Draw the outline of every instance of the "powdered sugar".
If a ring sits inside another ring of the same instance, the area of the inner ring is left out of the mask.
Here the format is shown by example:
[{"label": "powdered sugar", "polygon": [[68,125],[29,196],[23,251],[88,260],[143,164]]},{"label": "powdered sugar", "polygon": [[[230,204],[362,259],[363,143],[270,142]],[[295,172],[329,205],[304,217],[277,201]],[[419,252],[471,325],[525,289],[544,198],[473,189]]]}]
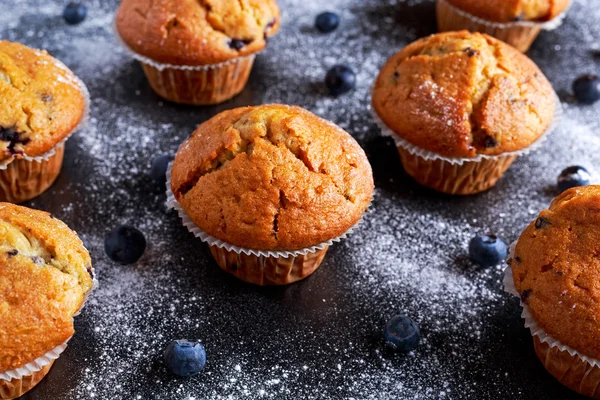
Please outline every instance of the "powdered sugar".
[{"label": "powdered sugar", "polygon": [[[393,142],[380,136],[368,110],[370,87],[384,61],[408,42],[435,31],[434,9],[431,1],[329,0],[280,1],[283,12],[282,30],[258,58],[248,88],[230,103],[208,108],[181,107],[161,100],[150,90],[139,64],[120,50],[112,36],[112,18],[117,1],[87,1],[88,19],[78,27],[65,26],[61,17],[63,2],[8,0],[0,17],[1,37],[48,49],[74,71],[90,88],[92,117],[87,128],[67,142],[65,168],[54,187],[28,205],[48,210],[77,230],[91,252],[101,285],[75,322],[77,332],[47,378],[32,393],[32,398],[88,399],[230,399],[543,398],[565,398],[569,394],[543,373],[531,351],[530,334],[521,326],[519,303],[502,292],[502,268],[483,269],[471,264],[466,257],[468,240],[477,233],[495,233],[510,243],[555,194],[554,185],[558,172],[568,165],[581,164],[590,170],[600,162],[599,106],[583,107],[571,104],[567,93],[574,75],[597,70],[597,62],[586,52],[600,34],[600,23],[594,23],[582,0],[576,1],[564,25],[556,31],[542,34],[530,52],[553,83],[565,106],[564,121],[539,151],[518,160],[493,190],[465,198],[438,195],[417,185],[403,173]],[[151,182],[147,172],[154,157],[175,150],[196,126],[219,111],[237,106],[266,102],[296,103],[346,128],[365,147],[374,169],[377,188],[373,205],[354,235],[331,248],[321,268],[306,281],[284,288],[255,288],[227,276],[212,260],[207,249],[182,226],[176,214],[164,211],[164,191]],[[208,353],[207,367],[197,378],[179,379],[168,373],[161,361],[163,349],[171,339],[200,339]],[[120,266],[108,260],[103,251],[103,237],[114,225],[131,223],[145,233],[149,246],[143,258],[136,265]],[[391,354],[381,341],[381,330],[387,318],[404,311],[420,323],[423,335],[421,345],[410,355]],[[348,63],[357,73],[357,89],[336,99],[329,96],[322,82],[328,68],[337,63]],[[338,30],[326,36],[312,29],[315,15],[327,8],[340,13],[343,21]]]}]

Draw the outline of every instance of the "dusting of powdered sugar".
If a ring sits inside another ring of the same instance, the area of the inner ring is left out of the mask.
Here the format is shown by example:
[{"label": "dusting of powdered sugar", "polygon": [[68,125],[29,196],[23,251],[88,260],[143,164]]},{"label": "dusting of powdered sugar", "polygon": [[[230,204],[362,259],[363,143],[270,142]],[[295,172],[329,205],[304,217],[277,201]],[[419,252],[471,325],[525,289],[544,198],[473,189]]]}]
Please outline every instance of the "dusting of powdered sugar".
[{"label": "dusting of powdered sugar", "polygon": [[[518,160],[492,191],[472,197],[441,196],[418,186],[404,174],[391,140],[381,138],[369,112],[369,91],[381,65],[405,44],[435,31],[434,3],[423,0],[302,0],[279,0],[283,14],[282,29],[257,60],[248,88],[233,101],[214,107],[195,108],[167,103],[152,93],[138,64],[118,47],[111,31],[117,1],[86,1],[89,17],[80,26],[66,26],[61,17],[63,1],[6,1],[0,17],[0,36],[47,50],[71,68],[87,85],[92,97],[90,124],[67,142],[64,170],[54,186],[28,206],[46,209],[76,229],[92,254],[100,285],[76,321],[76,334],[50,373],[31,394],[31,398],[90,399],[309,399],[566,398],[569,394],[546,375],[532,353],[530,336],[522,327],[517,302],[501,290],[502,267],[482,268],[472,264],[466,255],[468,242],[476,233],[494,233],[510,242],[556,194],[555,178],[563,167],[578,163],[593,171],[600,161],[600,106],[582,107],[573,103],[568,91],[574,76],[599,70],[595,40],[600,34],[600,15],[591,8],[592,0],[576,0],[564,26],[542,35],[529,53],[550,79],[566,107],[562,124],[540,150]],[[164,153],[173,153],[195,127],[218,112],[234,106],[274,102],[300,105],[348,130],[366,150],[374,170],[377,188],[371,208],[353,235],[331,248],[321,268],[310,279],[286,288],[255,288],[225,276],[211,259],[209,251],[182,227],[175,214],[164,211],[164,194],[147,175],[153,158]],[[172,377],[161,362],[162,350],[171,339],[199,339],[207,349],[208,363],[201,375],[187,379]],[[145,233],[149,247],[140,262],[125,267],[110,261],[103,252],[103,235],[118,224],[133,224]],[[399,312],[407,313],[420,324],[423,336],[420,346],[409,355],[393,354],[382,344],[381,331],[386,319]],[[322,82],[328,68],[339,63],[349,64],[357,73],[357,89],[337,98],[329,96]],[[312,28],[315,15],[324,10],[338,11],[343,21],[338,29],[327,36]]]}]

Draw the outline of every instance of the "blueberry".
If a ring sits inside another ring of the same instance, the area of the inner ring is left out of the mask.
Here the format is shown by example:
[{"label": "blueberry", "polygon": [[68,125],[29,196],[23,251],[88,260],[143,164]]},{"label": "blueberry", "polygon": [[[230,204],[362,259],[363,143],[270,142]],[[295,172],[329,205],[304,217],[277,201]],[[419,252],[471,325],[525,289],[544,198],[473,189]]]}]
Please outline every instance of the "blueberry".
[{"label": "blueberry", "polygon": [[577,78],[573,83],[573,91],[578,101],[583,104],[592,104],[599,100],[600,100],[600,78],[595,75],[584,75]]},{"label": "blueberry", "polygon": [[164,354],[165,363],[170,371],[175,374],[184,377],[189,377],[199,374],[206,364],[206,353],[204,348],[200,343],[183,340],[173,340],[166,348]]},{"label": "blueberry", "polygon": [[397,351],[405,352],[409,352],[416,348],[420,340],[420,333],[418,325],[408,317],[405,315],[401,314],[393,317],[386,324],[384,332],[384,338],[387,343]]},{"label": "blueberry", "polygon": [[332,95],[337,96],[347,92],[351,90],[355,87],[356,81],[356,76],[353,70],[349,66],[345,65],[336,65],[329,70],[326,75],[325,82],[329,90]]},{"label": "blueberry", "polygon": [[83,4],[76,2],[70,2],[65,8],[63,12],[63,17],[67,23],[71,25],[75,25],[80,23],[86,18],[87,12],[87,7]]},{"label": "blueberry", "polygon": [[469,255],[472,261],[484,267],[499,265],[507,256],[508,252],[507,245],[500,239],[493,235],[477,235],[469,242]]},{"label": "blueberry", "polygon": [[325,33],[329,33],[335,30],[338,26],[340,22],[340,17],[336,14],[332,12],[323,12],[317,16],[315,22],[315,26],[320,32]]},{"label": "blueberry", "polygon": [[166,176],[168,165],[170,162],[174,160],[174,156],[171,154],[164,154],[155,159],[152,164],[150,171],[150,176],[162,190],[166,187]]},{"label": "blueberry", "polygon": [[558,189],[562,192],[570,188],[580,186],[585,186],[589,185],[591,180],[591,176],[589,172],[584,168],[580,166],[570,166],[562,171],[558,178],[557,183]]},{"label": "blueberry", "polygon": [[114,261],[123,264],[130,264],[134,263],[140,259],[144,252],[146,247],[146,241],[144,235],[137,229],[131,226],[123,225],[115,228],[112,231],[105,235],[104,244],[105,251],[109,258]]}]

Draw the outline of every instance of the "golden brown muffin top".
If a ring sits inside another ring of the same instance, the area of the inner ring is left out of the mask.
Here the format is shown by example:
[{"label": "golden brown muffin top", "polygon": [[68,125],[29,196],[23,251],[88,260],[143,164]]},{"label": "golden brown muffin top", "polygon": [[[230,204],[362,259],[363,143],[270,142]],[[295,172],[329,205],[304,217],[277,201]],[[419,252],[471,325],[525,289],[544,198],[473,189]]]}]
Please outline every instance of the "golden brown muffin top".
[{"label": "golden brown muffin top", "polygon": [[45,212],[30,209],[8,203],[0,203],[0,372],[18,368],[34,360],[68,340],[74,333],[73,316],[82,306],[85,294],[92,289],[92,270],[90,256],[77,235],[62,222]]},{"label": "golden brown muffin top", "polygon": [[387,126],[402,138],[421,148],[447,157],[460,158],[472,158],[479,154],[495,155],[524,149],[537,140],[551,124],[555,109],[555,94],[548,80],[532,61],[514,48],[498,40],[483,34],[460,31],[433,35],[419,40],[409,45],[389,59],[382,69],[375,83],[372,102],[375,111]]},{"label": "golden brown muffin top", "polygon": [[299,107],[280,105],[239,108],[223,112],[200,125],[179,149],[172,168],[171,188],[176,198],[197,226],[209,234],[228,243],[248,249],[285,251],[307,248],[340,236],[359,221],[370,202],[374,186],[370,165],[363,150],[351,136],[339,127]]},{"label": "golden brown muffin top", "polygon": [[519,238],[513,257],[509,262],[512,269],[515,287],[522,299],[529,307],[535,321],[551,336],[587,356],[600,359],[600,262],[600,186],[570,188],[554,199],[549,209],[541,212],[536,220],[529,225]]},{"label": "golden brown muffin top", "polygon": [[49,151],[76,128],[84,113],[85,101],[80,85],[74,74],[61,63],[46,52],[29,48],[21,44],[7,41],[0,41],[0,163],[13,157],[20,158],[23,154],[33,157],[41,155]]},{"label": "golden brown muffin top", "polygon": [[486,20],[498,22],[506,22],[529,21],[542,22],[551,20],[563,12],[567,7],[570,0],[466,0],[446,0],[451,4],[464,11],[475,16]]},{"label": "golden brown muffin top", "polygon": [[117,11],[116,18],[116,27],[121,38],[132,50],[157,62],[175,65],[209,65],[256,53],[264,49],[268,38],[276,33],[280,25],[279,8],[274,0],[123,0]]}]

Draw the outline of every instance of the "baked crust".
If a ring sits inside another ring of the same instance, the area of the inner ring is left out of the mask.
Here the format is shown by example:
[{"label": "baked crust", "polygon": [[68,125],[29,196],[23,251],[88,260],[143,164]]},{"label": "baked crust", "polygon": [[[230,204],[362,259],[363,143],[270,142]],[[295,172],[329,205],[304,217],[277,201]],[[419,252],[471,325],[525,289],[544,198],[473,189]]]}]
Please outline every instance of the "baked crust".
[{"label": "baked crust", "polygon": [[462,31],[437,34],[419,40],[409,45],[389,59],[382,69],[375,83],[372,100],[374,109],[387,126],[401,137],[420,148],[451,158],[472,158],[479,154],[495,155],[524,149],[537,140],[551,124],[555,109],[555,94],[549,82],[533,61],[512,47],[487,35]]},{"label": "baked crust", "polygon": [[543,22],[551,20],[563,12],[567,7],[570,0],[488,0],[484,1],[480,0],[446,0],[451,4],[460,9],[477,17],[491,21],[500,22],[532,21]]},{"label": "baked crust", "polygon": [[274,0],[122,0],[116,15],[116,27],[121,38],[132,50],[157,62],[178,65],[209,65],[256,53],[264,49],[268,39],[278,31],[280,24],[279,8]]},{"label": "baked crust", "polygon": [[370,202],[374,186],[370,165],[363,150],[351,136],[339,127],[299,107],[278,105],[239,108],[223,112],[202,124],[179,149],[172,168],[171,190],[195,224],[211,235],[236,246],[260,250],[296,250],[316,245],[341,235],[358,222]]},{"label": "baked crust", "polygon": [[83,116],[85,105],[85,100],[75,75],[61,63],[46,52],[29,48],[21,44],[7,41],[0,41],[0,161],[13,157],[19,158],[24,154],[34,157],[46,153],[72,132]]},{"label": "baked crust", "polygon": [[536,220],[527,227],[518,240],[514,256],[509,262],[512,269],[515,287],[522,299],[529,307],[534,319],[549,335],[589,357],[600,359],[600,279],[600,251],[598,247],[600,240],[600,185],[568,189],[552,201],[549,209],[541,212]]},{"label": "baked crust", "polygon": [[92,273],[90,256],[77,235],[62,222],[45,212],[30,209],[7,203],[0,203],[0,372],[14,369],[34,360],[68,340],[74,333],[73,316],[82,306],[85,294],[92,288]]}]

